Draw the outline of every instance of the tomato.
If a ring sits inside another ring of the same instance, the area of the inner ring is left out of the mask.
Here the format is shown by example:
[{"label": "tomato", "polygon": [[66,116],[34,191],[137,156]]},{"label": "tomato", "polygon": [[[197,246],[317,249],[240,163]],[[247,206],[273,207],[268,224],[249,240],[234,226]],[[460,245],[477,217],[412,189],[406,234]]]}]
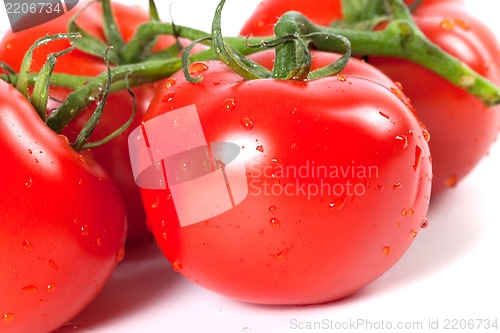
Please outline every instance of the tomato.
[{"label": "tomato", "polygon": [[83,309],[100,291],[123,256],[126,227],[125,206],[118,191],[106,171],[92,159],[88,153],[79,153],[73,150],[66,140],[49,129],[41,120],[29,102],[15,88],[0,79],[0,151],[3,195],[0,204],[0,245],[0,331],[5,333],[50,332],[71,319]]},{"label": "tomato", "polygon": [[[427,133],[416,118],[406,98],[388,78],[365,63],[353,58],[341,75],[310,81],[294,81],[263,79],[245,81],[217,60],[191,64],[190,71],[204,76],[199,84],[188,83],[182,73],[176,73],[154,98],[146,114],[143,127],[136,129],[130,137],[131,155],[149,221],[158,244],[174,269],[202,287],[239,300],[267,304],[306,304],[332,301],[349,295],[381,276],[403,255],[426,222],[432,175]],[[339,57],[332,53],[313,52],[313,66],[324,66]],[[161,166],[158,178],[148,178],[153,167],[144,166],[149,160],[147,149],[156,158],[149,165]],[[268,67],[272,64],[273,51],[251,56]]]},{"label": "tomato", "polygon": [[[429,130],[433,138],[430,143],[433,158],[434,178],[433,192],[437,192],[455,185],[470,173],[487,153],[497,137],[500,127],[500,107],[487,108],[475,97],[449,83],[444,79],[424,68],[404,60],[375,57],[369,57],[368,61],[392,79],[401,83],[406,95],[410,97],[419,117]],[[481,21],[469,13],[463,1],[459,0],[426,0],[412,13],[418,26],[429,39],[448,52],[497,85],[500,84],[500,60],[498,53],[500,46],[492,31]],[[294,2],[275,0],[265,0],[247,22],[242,31],[242,35],[268,35],[272,32],[270,28],[282,14],[289,10],[301,11],[315,23],[325,25],[341,16],[340,0],[323,1],[317,11],[310,2]]]},{"label": "tomato", "polygon": [[[128,156],[127,139],[129,131],[125,131],[121,136],[100,147],[93,149],[94,158],[109,172],[119,188],[126,203],[129,227],[127,244],[140,243],[151,239],[151,235],[146,226],[145,215],[139,192],[133,178]],[[0,60],[7,63],[16,70],[20,69],[24,54],[35,41],[44,35],[67,31],[67,24],[70,18],[87,3],[81,2],[75,9],[56,19],[36,27],[15,33],[7,32],[0,43]],[[109,95],[104,114],[91,139],[100,140],[118,128],[128,120],[132,112],[132,97],[125,91]],[[79,75],[95,76],[107,70],[103,59],[88,55],[78,50],[74,50],[69,54],[59,58],[56,65],[55,72]],[[125,40],[129,40],[138,26],[148,20],[148,15],[144,10],[136,6],[131,6],[118,3],[112,3],[117,22]],[[77,22],[87,31],[104,40],[104,35],[102,23],[101,4],[95,3],[81,14]],[[34,54],[32,70],[37,72],[45,62],[48,54],[68,48],[70,42],[63,40],[49,43],[37,49]],[[137,116],[131,128],[139,125],[139,120],[144,113],[155,91],[156,84],[146,86],[134,89],[137,105]],[[91,107],[62,132],[73,141],[95,107]],[[64,88],[52,87],[51,96],[57,100],[64,100],[70,91]],[[166,36],[159,41],[158,48],[164,48],[174,42],[173,37]],[[59,105],[53,99],[49,106],[49,110]]]}]

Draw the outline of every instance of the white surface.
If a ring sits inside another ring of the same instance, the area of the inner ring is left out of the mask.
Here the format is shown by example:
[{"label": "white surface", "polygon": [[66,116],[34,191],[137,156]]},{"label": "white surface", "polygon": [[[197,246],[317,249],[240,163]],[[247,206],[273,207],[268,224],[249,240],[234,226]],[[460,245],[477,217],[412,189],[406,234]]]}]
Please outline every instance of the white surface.
[{"label": "white surface", "polygon": [[[497,320],[500,326],[500,278],[498,259],[500,251],[500,213],[498,207],[500,199],[500,145],[497,144],[474,172],[455,189],[441,196],[432,198],[429,216],[430,225],[417,238],[405,256],[384,276],[348,299],[324,305],[303,307],[261,306],[240,303],[202,289],[175,273],[154,244],[146,248],[130,251],[103,291],[88,308],[58,333],[67,332],[89,333],[186,332],[231,333],[236,332],[267,333],[315,332],[383,332],[387,331],[438,332],[428,326],[439,321],[441,333],[447,320]],[[178,0],[172,9],[176,23],[208,31],[212,14],[217,4],[217,0]],[[246,18],[250,15],[258,0],[229,0],[224,13],[224,34],[236,35]],[[469,7],[491,25],[500,37],[500,24],[493,8],[495,0],[468,0]],[[325,324],[318,329],[298,329],[297,323],[318,322]],[[168,1],[158,1],[163,19],[168,19]],[[423,325],[412,329],[396,329],[397,323]],[[334,326],[354,324],[363,319],[367,325],[351,326],[337,330]],[[0,33],[7,22],[0,12]],[[461,332],[481,332],[477,328],[453,330]],[[147,5],[147,0],[137,0],[133,2]],[[495,332],[498,328],[483,331]]]}]

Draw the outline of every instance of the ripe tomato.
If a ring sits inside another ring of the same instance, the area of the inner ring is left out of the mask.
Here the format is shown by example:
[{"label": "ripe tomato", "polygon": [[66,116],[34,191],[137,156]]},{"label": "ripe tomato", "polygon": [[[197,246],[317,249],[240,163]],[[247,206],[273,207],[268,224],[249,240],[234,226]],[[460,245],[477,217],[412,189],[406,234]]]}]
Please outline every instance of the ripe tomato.
[{"label": "ripe tomato", "polygon": [[[139,192],[133,178],[128,155],[127,139],[129,131],[125,131],[122,135],[100,147],[93,149],[94,158],[109,172],[119,188],[126,203],[128,220],[129,225],[127,243],[138,243],[150,239],[151,235],[146,226],[145,215]],[[36,27],[15,33],[7,32],[0,43],[0,60],[7,63],[16,70],[20,69],[24,54],[35,41],[44,35],[67,31],[67,24],[70,18],[87,3],[81,1],[78,6],[61,17]],[[102,139],[125,123],[130,117],[132,110],[132,97],[125,91],[110,95],[102,118],[91,139],[96,140]],[[69,54],[59,58],[56,65],[55,72],[79,75],[95,76],[105,71],[106,67],[103,59],[88,55],[78,50],[74,50]],[[112,3],[113,8],[117,22],[125,40],[129,40],[138,26],[148,20],[148,14],[140,7],[126,5],[118,3]],[[105,40],[102,21],[101,7],[100,3],[95,3],[81,14],[77,22],[87,31],[100,38]],[[38,71],[45,62],[48,54],[68,48],[70,42],[62,40],[52,42],[37,49],[34,53],[32,71]],[[131,128],[139,125],[139,120],[144,113],[155,91],[156,83],[134,89],[137,105],[137,117]],[[74,122],[63,131],[72,141],[95,108],[91,107]],[[64,88],[52,87],[51,96],[58,100],[64,100],[70,91]],[[173,37],[163,37],[156,47],[163,48],[173,43]],[[56,102],[52,101],[49,106],[49,110],[58,106]]]},{"label": "ripe tomato", "polygon": [[[382,74],[363,62],[352,59],[342,75],[310,81],[292,81],[265,79],[246,81],[217,61],[192,64],[189,70],[203,75],[204,80],[196,84],[188,83],[182,73],[175,74],[153,100],[144,119],[144,125],[129,137],[131,147],[142,146],[144,150],[137,154],[131,149],[132,162],[139,165],[137,173],[148,218],[158,244],[176,271],[203,287],[242,301],[271,304],[303,304],[327,302],[347,296],[379,277],[402,256],[426,221],[431,185],[431,164],[426,132],[416,118],[403,94]],[[148,176],[139,171],[147,170],[141,157],[149,156],[141,135],[146,137],[152,156],[163,155],[164,161],[154,161],[152,165],[162,165],[161,176],[166,172],[167,180],[160,177],[155,186],[143,183]],[[313,52],[313,66],[324,66],[339,57],[331,53]],[[257,61],[268,66],[272,63],[273,51],[251,56]],[[195,142],[209,142],[210,146],[193,147]],[[181,152],[169,157],[169,150]],[[151,132],[156,125],[161,131]]]},{"label": "ripe tomato", "polygon": [[50,332],[74,317],[94,298],[104,285],[123,255],[126,227],[125,207],[118,191],[107,173],[91,157],[74,151],[66,141],[48,128],[41,120],[31,104],[13,87],[0,79],[0,152],[3,194],[0,206],[0,330],[5,333]]},{"label": "ripe tomato", "polygon": [[[369,57],[368,61],[392,79],[401,83],[405,93],[410,98],[420,118],[429,130],[433,138],[430,143],[433,158],[434,178],[432,190],[436,192],[455,185],[471,171],[487,153],[497,137],[500,127],[500,107],[487,108],[475,97],[449,83],[439,76],[424,68],[404,60],[375,57]],[[459,0],[425,0],[416,9],[413,16],[418,26],[429,39],[491,81],[496,84],[500,84],[500,60],[498,53],[500,46],[495,36],[485,24],[469,13],[463,1]],[[341,17],[341,5],[339,0],[322,1],[317,11],[312,3],[299,1],[265,0],[247,22],[242,31],[242,35],[270,35],[278,17],[290,9],[302,12],[315,23],[328,26],[331,21]]]}]

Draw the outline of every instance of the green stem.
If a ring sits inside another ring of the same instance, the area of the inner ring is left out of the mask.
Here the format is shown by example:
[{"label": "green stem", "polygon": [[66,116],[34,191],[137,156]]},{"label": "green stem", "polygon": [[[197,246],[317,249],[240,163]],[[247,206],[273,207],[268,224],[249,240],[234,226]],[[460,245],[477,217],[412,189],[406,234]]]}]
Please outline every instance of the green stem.
[{"label": "green stem", "polygon": [[[138,64],[118,66],[110,70],[111,79],[111,83],[110,93],[125,90],[128,86],[133,87],[158,81],[171,75],[181,68],[181,61],[178,57],[164,61],[154,61]],[[92,102],[100,98],[108,81],[108,73],[103,73],[71,93],[66,98],[62,105],[49,116],[46,124],[56,132],[60,132],[63,128],[73,120]]]}]

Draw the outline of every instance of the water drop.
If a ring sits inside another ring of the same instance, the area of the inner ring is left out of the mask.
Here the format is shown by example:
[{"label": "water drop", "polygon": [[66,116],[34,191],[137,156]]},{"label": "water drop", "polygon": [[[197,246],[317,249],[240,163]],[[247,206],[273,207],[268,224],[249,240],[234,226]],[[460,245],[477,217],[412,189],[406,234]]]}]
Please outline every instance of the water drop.
[{"label": "water drop", "polygon": [[11,313],[6,313],[2,316],[2,320],[4,324],[12,324],[14,321],[14,315]]},{"label": "water drop", "polygon": [[270,221],[270,223],[272,227],[277,229],[280,228],[281,225],[279,220],[276,218],[271,218]]},{"label": "water drop", "polygon": [[51,293],[55,291],[56,286],[54,282],[52,282],[48,284],[46,288],[46,292]]},{"label": "water drop", "polygon": [[115,255],[115,262],[119,263],[119,262],[123,261],[123,260],[125,256],[125,247],[123,243],[122,243],[118,249]]},{"label": "water drop", "polygon": [[389,115],[381,111],[378,113],[383,117],[387,119],[390,119]]},{"label": "water drop", "polygon": [[429,223],[427,219],[424,219],[421,223],[420,227],[422,228],[420,229],[424,229],[428,227]]},{"label": "water drop", "polygon": [[423,150],[421,146],[417,145],[415,148],[415,160],[413,166],[414,170],[416,171],[418,168],[420,164],[422,158]]},{"label": "water drop", "polygon": [[85,158],[82,154],[78,154],[78,159],[79,159],[81,163],[86,163],[86,159]]},{"label": "water drop", "polygon": [[403,209],[401,212],[401,216],[403,216],[403,217],[408,215],[408,209]]},{"label": "water drop", "polygon": [[96,240],[96,246],[100,247],[101,245],[102,247],[102,239],[98,238]]},{"label": "water drop", "polygon": [[341,74],[337,74],[337,79],[342,82],[346,82],[347,80],[346,76]]},{"label": "water drop", "polygon": [[429,131],[424,127],[422,127],[422,132],[424,139],[426,142],[430,142],[430,138],[431,138]]},{"label": "water drop", "polygon": [[29,178],[26,182],[25,184],[26,188],[31,188],[33,185],[33,179],[31,178]]},{"label": "water drop", "polygon": [[247,130],[252,130],[254,126],[254,125],[251,119],[249,118],[243,118],[241,121],[241,125]]},{"label": "water drop", "polygon": [[292,143],[290,147],[291,147],[292,150],[295,150],[297,147],[297,143]]},{"label": "water drop", "polygon": [[81,229],[81,232],[82,236],[88,236],[89,234],[88,226],[87,224],[83,224],[80,229]]},{"label": "water drop", "polygon": [[67,137],[67,136],[60,134],[58,134],[59,139],[64,143],[69,144],[70,142],[68,138]]},{"label": "water drop", "polygon": [[398,135],[397,137],[396,135],[396,140],[401,146],[404,149],[408,147],[408,140],[407,136],[403,135]]},{"label": "water drop", "polygon": [[83,180],[81,179],[79,179],[78,182],[79,185],[83,185]]},{"label": "water drop", "polygon": [[206,64],[199,62],[195,62],[188,67],[188,70],[191,75],[198,74],[208,70],[209,68]]},{"label": "water drop", "polygon": [[172,101],[175,96],[175,92],[169,92],[165,94],[162,98],[162,102],[164,102],[164,103]]},{"label": "water drop", "polygon": [[289,250],[290,249],[286,248],[285,249],[276,254],[273,255],[273,258],[277,260],[282,263],[288,258]]},{"label": "water drop", "polygon": [[337,212],[341,210],[345,205],[346,201],[346,197],[340,197],[329,203],[329,210],[335,212]]},{"label": "water drop", "polygon": [[27,240],[25,240],[22,244],[23,248],[27,253],[31,253],[33,251],[33,247],[31,243]]},{"label": "water drop", "polygon": [[234,109],[235,107],[235,103],[234,99],[226,99],[223,103],[223,107],[226,111],[230,111]]},{"label": "water drop", "polygon": [[277,207],[273,205],[269,207],[269,211],[273,214],[275,214],[277,211]]},{"label": "water drop", "polygon": [[175,78],[169,78],[165,83],[165,88],[169,89],[170,88],[171,88],[174,84],[175,86],[176,80]]},{"label": "water drop", "polygon": [[264,153],[264,147],[262,145],[258,145],[256,148],[256,150],[262,153]]},{"label": "water drop", "polygon": [[398,182],[393,185],[393,190],[398,190],[402,188],[402,183],[400,182]]},{"label": "water drop", "polygon": [[36,286],[30,285],[31,286],[27,286],[23,288],[22,287],[22,291],[24,295],[32,295],[37,293],[38,289]]},{"label": "water drop", "polygon": [[182,267],[181,265],[178,261],[174,261],[172,265],[173,270],[176,272],[180,272],[182,271]]},{"label": "water drop", "polygon": [[56,271],[59,269],[57,265],[54,260],[49,260],[48,263],[49,266]]},{"label": "water drop", "polygon": [[383,254],[385,255],[389,255],[391,253],[391,249],[390,246],[385,246],[383,249]]},{"label": "water drop", "polygon": [[190,171],[190,161],[187,159],[182,159],[179,163],[179,165],[178,166],[181,171],[186,172]]},{"label": "water drop", "polygon": [[416,230],[411,230],[410,235],[412,238],[415,238],[417,235],[418,234]]},{"label": "water drop", "polygon": [[445,186],[448,187],[455,187],[457,185],[458,181],[458,177],[456,176],[452,176],[448,178],[445,182]]}]

